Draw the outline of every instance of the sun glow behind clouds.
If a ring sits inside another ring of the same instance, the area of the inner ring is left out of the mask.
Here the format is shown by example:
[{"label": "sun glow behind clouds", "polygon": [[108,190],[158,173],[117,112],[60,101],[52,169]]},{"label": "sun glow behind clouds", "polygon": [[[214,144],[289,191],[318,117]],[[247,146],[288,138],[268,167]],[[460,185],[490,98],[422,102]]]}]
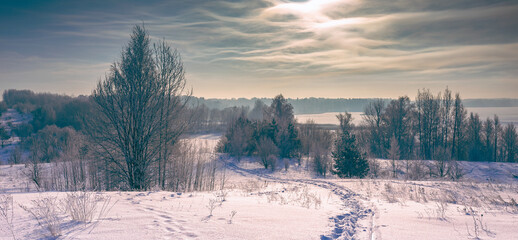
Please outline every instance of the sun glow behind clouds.
[{"label": "sun glow behind clouds", "polygon": [[314,28],[321,28],[323,29],[328,28],[332,28],[350,25],[355,25],[364,23],[367,20],[364,18],[344,18],[342,19],[335,20],[331,20],[321,23],[315,24]]},{"label": "sun glow behind clouds", "polygon": [[321,23],[333,20],[325,14],[326,10],[330,10],[334,8],[334,7],[348,5],[352,6],[357,4],[357,0],[311,0],[304,2],[274,2],[274,6],[267,9],[265,13],[284,14],[293,15],[305,20],[311,20],[315,22]]},{"label": "sun glow behind clouds", "polygon": [[270,9],[273,10],[277,10],[284,11],[292,13],[307,14],[312,14],[319,13],[323,8],[332,4],[335,4],[344,1],[338,0],[311,0],[309,1],[300,3],[296,2],[283,3],[279,3],[274,7]]},{"label": "sun glow behind clouds", "polygon": [[[446,85],[467,97],[516,96],[518,54],[518,34],[514,23],[518,22],[518,3],[512,3],[507,0],[482,1],[464,0],[400,0],[396,1],[376,0],[221,0],[175,1],[158,0],[145,3],[136,2],[129,5],[124,0],[111,0],[113,8],[100,8],[94,4],[75,2],[68,6],[49,0],[49,11],[44,11],[35,4],[31,10],[41,13],[47,20],[36,26],[21,20],[32,18],[24,5],[17,15],[0,14],[8,33],[0,36],[0,86],[12,88],[26,88],[25,86],[48,86],[47,91],[64,88],[54,83],[82,82],[84,91],[74,93],[89,94],[91,87],[109,67],[84,74],[85,65],[108,64],[117,56],[121,45],[126,42],[132,25],[143,21],[154,39],[165,38],[181,51],[193,87],[199,96],[214,97],[272,96],[281,92],[290,97],[321,96],[332,97],[396,97],[423,87],[442,90]],[[62,71],[64,62],[73,63],[74,75]],[[20,58],[12,58],[9,52],[19,54]],[[32,66],[18,71],[27,62]],[[30,56],[37,56],[40,60],[29,60]],[[123,7],[125,11],[112,11]]]}]

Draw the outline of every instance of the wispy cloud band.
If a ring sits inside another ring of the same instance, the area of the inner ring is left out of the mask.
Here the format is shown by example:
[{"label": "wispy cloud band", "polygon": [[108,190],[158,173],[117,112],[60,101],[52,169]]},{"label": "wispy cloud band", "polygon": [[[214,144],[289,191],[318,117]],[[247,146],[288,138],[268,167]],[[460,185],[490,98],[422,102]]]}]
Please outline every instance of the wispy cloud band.
[{"label": "wispy cloud band", "polygon": [[[446,84],[469,96],[501,96],[513,97],[518,86],[518,32],[514,29],[518,20],[518,3],[511,1],[467,0],[451,1],[401,0],[393,1],[371,0],[320,0],[298,1],[270,0],[235,1],[199,1],[154,1],[147,3],[126,4],[121,1],[109,1],[112,9],[92,4],[73,5],[41,14],[45,28],[10,29],[14,34],[0,37],[0,52],[14,52],[26,58],[52,59],[44,66],[49,69],[46,74],[37,69],[42,82],[56,77],[56,72],[64,72],[74,75],[72,70],[59,70],[63,62],[76,63],[79,69],[84,62],[98,66],[106,66],[117,57],[122,44],[126,43],[130,26],[143,21],[154,38],[167,38],[182,52],[196,95],[213,97],[268,96],[281,92],[288,92],[294,97],[314,96],[343,97],[394,97],[410,86],[415,87],[444,88]],[[75,76],[85,82],[95,82],[91,75],[77,69]],[[12,80],[9,69],[0,66],[0,81]],[[27,35],[38,37],[31,42],[22,37]],[[311,80],[320,84],[318,92]],[[24,16],[22,10],[12,18]],[[230,92],[227,86],[232,84],[236,87]],[[39,11],[29,7],[26,12]],[[470,86],[466,88],[466,81],[470,81]],[[357,91],[346,86],[364,90]],[[488,81],[494,83],[489,88]],[[91,91],[86,89],[82,93]]]}]

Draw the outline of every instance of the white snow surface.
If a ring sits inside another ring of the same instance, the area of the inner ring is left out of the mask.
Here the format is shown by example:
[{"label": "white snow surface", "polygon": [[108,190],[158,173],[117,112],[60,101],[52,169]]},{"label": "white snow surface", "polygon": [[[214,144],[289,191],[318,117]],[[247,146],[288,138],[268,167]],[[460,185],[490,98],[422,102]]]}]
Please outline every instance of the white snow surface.
[{"label": "white snow surface", "polygon": [[[128,192],[95,192],[100,205],[110,199],[109,210],[100,216],[95,215],[91,223],[74,222],[64,211],[59,213],[62,234],[57,239],[518,239],[518,207],[518,181],[516,177],[518,164],[496,163],[461,163],[466,173],[460,181],[429,179],[425,181],[410,181],[403,178],[397,179],[339,179],[334,176],[323,178],[311,174],[311,166],[302,161],[301,166],[293,159],[287,172],[279,167],[275,172],[264,170],[255,158],[244,158],[238,161],[225,155],[216,155],[221,166],[218,170],[220,180],[216,191],[179,193],[166,191]],[[17,239],[50,239],[48,231],[40,227],[35,219],[19,206],[30,206],[33,200],[51,197],[61,200],[66,198],[68,192],[38,192],[26,176],[27,170],[24,165],[0,165],[0,196],[8,194],[14,197],[14,232]],[[214,147],[220,136],[208,134],[192,136],[188,140]],[[0,218],[0,239],[13,239],[4,218]],[[208,206],[212,199],[218,203],[210,217]]]}]

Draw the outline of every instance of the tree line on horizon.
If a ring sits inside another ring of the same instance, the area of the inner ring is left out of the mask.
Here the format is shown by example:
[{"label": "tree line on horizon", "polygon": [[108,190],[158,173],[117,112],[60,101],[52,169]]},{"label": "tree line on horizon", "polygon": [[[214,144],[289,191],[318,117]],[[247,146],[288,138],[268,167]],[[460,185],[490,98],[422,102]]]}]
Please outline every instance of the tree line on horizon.
[{"label": "tree line on horizon", "polygon": [[[307,98],[286,98],[287,102],[293,106],[294,110],[294,114],[315,114],[331,112],[363,112],[366,106],[372,102],[380,100],[384,101],[386,105],[393,99],[387,98],[325,98],[309,97]],[[236,107],[243,107],[251,109],[254,107],[256,101],[259,100],[268,105],[270,105],[273,99],[271,98],[235,98],[225,99],[197,97],[192,96],[192,104],[202,105],[211,110],[221,110]],[[518,99],[506,98],[474,99],[463,99],[464,106],[469,108],[480,107],[518,107]]]}]

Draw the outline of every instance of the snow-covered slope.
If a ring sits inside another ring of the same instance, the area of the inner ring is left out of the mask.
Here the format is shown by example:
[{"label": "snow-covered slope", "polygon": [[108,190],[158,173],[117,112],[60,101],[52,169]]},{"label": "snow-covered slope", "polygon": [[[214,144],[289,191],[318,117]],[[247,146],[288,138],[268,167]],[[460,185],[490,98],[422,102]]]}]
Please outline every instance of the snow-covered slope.
[{"label": "snow-covered slope", "polygon": [[[133,192],[110,192],[88,193],[99,203],[91,223],[74,222],[69,215],[61,209],[70,192],[37,192],[26,176],[27,169],[22,165],[0,165],[0,197],[10,195],[14,198],[13,226],[16,239],[35,239],[49,237],[49,231],[41,227],[31,214],[21,208],[34,206],[34,200],[56,199],[57,212],[61,234],[60,239],[476,239],[516,239],[518,218],[518,181],[508,173],[516,172],[518,164],[486,163],[462,163],[466,171],[465,178],[456,182],[440,180],[408,181],[401,179],[338,179],[333,176],[323,178],[314,176],[305,165],[299,166],[293,162],[288,171],[280,169],[273,173],[265,169],[252,158],[244,158],[239,161],[220,155],[219,160],[222,167],[218,171],[226,173],[215,191],[182,193],[163,191]],[[218,137],[214,135],[191,136],[191,141],[210,146],[216,145]],[[4,219],[0,217],[0,239],[12,239],[9,226]],[[102,211],[102,204],[109,206]],[[499,183],[493,179],[505,179]]]},{"label": "snow-covered slope", "polygon": [[8,133],[12,137],[4,142],[4,147],[0,147],[0,164],[6,164],[12,152],[18,143],[19,143],[20,139],[12,134],[12,129],[18,125],[30,122],[32,119],[32,115],[28,114],[22,114],[14,109],[9,109],[0,116],[0,126],[4,127]]}]

